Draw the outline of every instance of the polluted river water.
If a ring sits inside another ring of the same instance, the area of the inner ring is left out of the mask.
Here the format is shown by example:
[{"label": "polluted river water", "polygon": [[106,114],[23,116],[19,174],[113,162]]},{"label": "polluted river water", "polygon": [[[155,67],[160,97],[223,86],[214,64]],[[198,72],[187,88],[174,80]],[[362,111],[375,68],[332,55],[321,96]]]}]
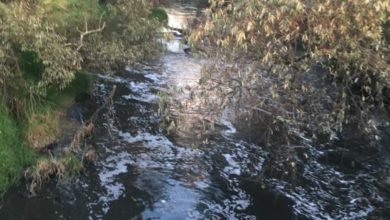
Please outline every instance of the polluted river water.
[{"label": "polluted river water", "polygon": [[[253,174],[260,173],[268,156],[267,152],[260,146],[248,143],[235,136],[236,130],[228,119],[223,119],[211,138],[206,141],[199,136],[195,125],[187,132],[171,136],[160,126],[161,120],[158,106],[161,93],[173,87],[191,87],[197,83],[204,60],[183,52],[186,47],[180,35],[165,43],[168,50],[158,61],[145,62],[137,67],[129,67],[123,72],[113,75],[101,74],[95,85],[91,100],[87,103],[80,103],[85,114],[93,108],[102,104],[114,85],[117,87],[111,111],[103,114],[98,119],[94,136],[88,143],[98,153],[98,159],[93,166],[87,166],[85,171],[79,176],[68,182],[51,181],[43,185],[36,195],[30,195],[23,185],[13,188],[7,193],[0,211],[0,219],[28,220],[75,219],[205,219],[365,219],[374,209],[375,204],[366,197],[373,196],[385,207],[386,202],[375,185],[375,177],[369,173],[352,173],[344,172],[333,165],[321,160],[326,152],[318,148],[301,147],[297,160],[306,160],[301,170],[304,181],[295,185],[281,179],[271,178],[262,185],[245,180]],[[182,30],[199,12],[199,1],[171,1],[167,6],[170,27]]]}]

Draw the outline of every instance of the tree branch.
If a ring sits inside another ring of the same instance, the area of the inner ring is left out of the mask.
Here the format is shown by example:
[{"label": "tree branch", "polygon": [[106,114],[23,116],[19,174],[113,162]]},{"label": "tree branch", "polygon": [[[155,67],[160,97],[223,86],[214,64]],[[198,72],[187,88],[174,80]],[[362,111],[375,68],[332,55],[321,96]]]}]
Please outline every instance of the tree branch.
[{"label": "tree branch", "polygon": [[88,22],[86,18],[85,19],[84,25],[85,30],[84,31],[80,31],[77,27],[77,29],[80,33],[80,37],[78,46],[76,50],[78,51],[82,50],[81,49],[84,45],[84,40],[85,36],[95,33],[103,31],[106,26],[106,24],[104,21],[102,24],[102,19],[104,14],[102,14],[99,20],[99,23],[98,28],[91,30],[89,30],[88,26]]}]

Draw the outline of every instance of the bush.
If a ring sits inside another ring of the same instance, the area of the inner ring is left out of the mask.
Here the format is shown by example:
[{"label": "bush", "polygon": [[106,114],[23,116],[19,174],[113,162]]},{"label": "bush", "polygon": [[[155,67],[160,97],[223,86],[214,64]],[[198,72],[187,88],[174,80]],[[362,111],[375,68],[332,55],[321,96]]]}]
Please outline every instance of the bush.
[{"label": "bush", "polygon": [[[105,71],[131,64],[152,56],[159,52],[159,43],[155,40],[156,32],[161,25],[157,20],[149,18],[151,7],[149,1],[141,0],[42,0],[0,1],[0,98],[1,102],[0,111],[0,183],[0,195],[14,181],[23,167],[27,162],[27,154],[28,150],[22,147],[24,143],[36,150],[41,150],[54,142],[59,132],[59,113],[56,108],[68,108],[78,93],[87,91],[91,85],[91,75],[86,74],[84,70],[93,71]],[[39,161],[36,165],[37,169],[36,176],[38,183],[53,174],[59,176],[64,175],[63,168],[78,169],[77,158],[73,155],[66,155],[62,157]],[[25,122],[23,127],[16,126],[16,122]]]},{"label": "bush", "polygon": [[157,19],[159,22],[164,24],[167,25],[168,21],[168,15],[164,9],[160,8],[153,8],[151,11],[151,12],[149,16],[154,19]]},{"label": "bush", "polygon": [[309,134],[336,134],[349,124],[357,125],[361,131],[370,133],[378,126],[373,117],[373,113],[381,110],[386,111],[386,101],[389,97],[387,92],[390,87],[389,45],[385,38],[384,25],[389,19],[390,3],[384,0],[364,1],[302,1],[294,0],[260,1],[256,0],[240,1],[212,0],[203,22],[192,34],[191,39],[193,46],[204,51],[209,55],[218,57],[219,61],[205,68],[202,80],[202,85],[207,97],[213,97],[206,93],[214,92],[224,99],[216,106],[235,105],[246,118],[258,115],[272,116],[275,122],[282,122],[288,127],[305,131]]},{"label": "bush", "polygon": [[75,74],[75,78],[66,88],[62,90],[58,88],[54,87],[49,87],[47,96],[46,100],[49,106],[51,106],[55,108],[66,109],[70,108],[75,102],[75,97],[82,94],[88,94],[92,89],[95,78],[94,74],[89,73],[85,71],[80,71]]},{"label": "bush", "polygon": [[131,0],[109,1],[89,0],[85,1],[63,0],[56,0],[38,1],[29,0],[25,1],[11,1],[4,3],[0,2],[0,63],[0,89],[5,92],[1,94],[6,100],[12,112],[19,116],[27,109],[34,108],[36,104],[46,97],[48,89],[53,88],[65,89],[73,80],[76,73],[83,69],[104,71],[124,65],[128,65],[157,53],[159,49],[155,36],[157,29],[160,25],[158,21],[149,18],[151,6],[145,1]]}]

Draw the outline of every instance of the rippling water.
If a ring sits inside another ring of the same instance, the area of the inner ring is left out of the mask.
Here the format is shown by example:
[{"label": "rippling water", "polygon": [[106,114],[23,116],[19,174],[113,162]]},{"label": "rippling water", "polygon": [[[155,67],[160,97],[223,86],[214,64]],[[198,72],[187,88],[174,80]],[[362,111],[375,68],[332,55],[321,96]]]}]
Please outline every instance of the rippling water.
[{"label": "rippling water", "polygon": [[[170,135],[160,126],[161,120],[158,110],[159,93],[175,87],[190,87],[196,85],[202,65],[205,61],[191,56],[183,52],[180,37],[168,43],[168,51],[160,60],[144,64],[136,68],[127,68],[125,72],[113,76],[101,75],[94,89],[92,106],[99,106],[115,84],[117,88],[112,111],[99,116],[95,135],[88,143],[98,152],[99,158],[96,165],[88,167],[80,177],[67,183],[51,182],[47,184],[34,196],[29,195],[23,186],[13,188],[7,195],[0,211],[0,219],[38,219],[42,220],[59,219],[263,219],[363,219],[377,207],[389,207],[382,191],[375,186],[377,179],[376,175],[363,169],[351,172],[344,170],[327,160],[326,155],[332,150],[311,147],[306,143],[296,149],[294,155],[299,173],[295,182],[271,177],[260,182],[252,181],[254,177],[262,171],[270,155],[261,147],[248,143],[235,137],[236,129],[226,116],[213,134],[206,137],[200,134],[203,129],[197,129],[196,123],[184,132]],[[175,1],[180,7],[180,17],[187,10],[192,17],[195,9],[182,1]],[[389,159],[382,158],[385,166],[389,166]]]}]

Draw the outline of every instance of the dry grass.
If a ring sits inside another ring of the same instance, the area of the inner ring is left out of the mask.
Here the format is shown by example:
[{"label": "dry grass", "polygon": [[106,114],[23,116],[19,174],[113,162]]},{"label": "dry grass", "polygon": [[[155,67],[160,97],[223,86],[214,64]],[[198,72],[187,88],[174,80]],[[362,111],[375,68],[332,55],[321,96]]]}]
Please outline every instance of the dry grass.
[{"label": "dry grass", "polygon": [[68,147],[64,148],[60,154],[54,157],[50,151],[46,152],[48,156],[37,160],[36,164],[25,172],[25,177],[31,180],[29,187],[30,193],[35,193],[36,189],[41,187],[44,182],[53,178],[61,181],[78,174],[83,168],[83,162],[87,162],[92,163],[96,161],[98,156],[94,150],[89,150],[82,152],[83,141],[88,137],[92,135],[95,128],[94,122],[102,110],[106,109],[110,110],[112,106],[112,99],[116,90],[116,86],[114,86],[111,93],[106,99],[104,105],[97,109],[90,119],[80,126],[70,122],[60,116],[59,112],[49,111],[37,114],[32,114],[28,121],[27,132],[26,138],[29,145],[36,150],[41,150],[58,139],[59,132],[63,133],[64,131],[74,133],[73,137]]},{"label": "dry grass", "polygon": [[32,167],[25,172],[25,176],[31,179],[31,183],[29,187],[30,192],[35,193],[36,189],[41,187],[44,182],[48,180],[52,177],[56,177],[62,181],[79,173],[83,168],[82,162],[77,158],[74,155],[69,154],[61,156],[60,158],[54,158],[51,156],[48,158],[42,158],[37,161],[36,165]]},{"label": "dry grass", "polygon": [[26,144],[32,148],[36,150],[42,150],[55,141],[59,133],[59,116],[58,112],[54,111],[43,111],[45,112],[34,113],[31,115],[27,122],[26,135],[25,133]]}]

